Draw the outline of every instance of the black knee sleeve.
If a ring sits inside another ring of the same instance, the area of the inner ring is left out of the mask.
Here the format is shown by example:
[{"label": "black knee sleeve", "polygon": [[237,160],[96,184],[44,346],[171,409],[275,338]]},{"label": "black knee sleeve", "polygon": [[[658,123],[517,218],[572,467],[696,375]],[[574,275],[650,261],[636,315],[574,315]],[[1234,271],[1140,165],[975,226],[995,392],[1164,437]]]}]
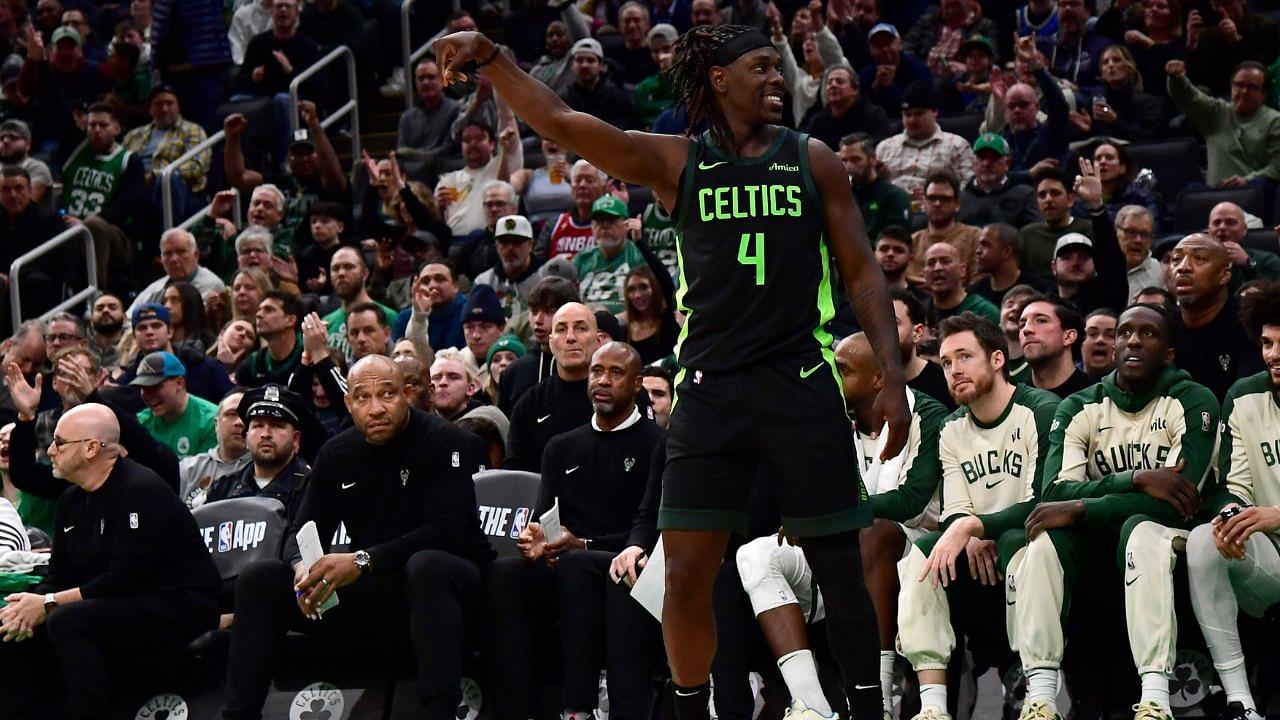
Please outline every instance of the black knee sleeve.
[{"label": "black knee sleeve", "polygon": [[830,649],[840,667],[853,718],[880,718],[882,711],[879,678],[879,644],[875,613],[863,576],[858,532],[849,532],[830,536],[806,538],[802,541],[802,548],[821,592],[826,611],[826,623]]}]

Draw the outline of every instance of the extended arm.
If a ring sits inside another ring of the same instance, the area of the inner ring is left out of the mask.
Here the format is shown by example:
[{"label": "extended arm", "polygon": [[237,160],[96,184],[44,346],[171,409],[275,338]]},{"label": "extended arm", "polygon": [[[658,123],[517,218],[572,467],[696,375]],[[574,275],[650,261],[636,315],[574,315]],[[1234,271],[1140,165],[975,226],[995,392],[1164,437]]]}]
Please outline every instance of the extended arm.
[{"label": "extended arm", "polygon": [[472,61],[492,60],[483,70],[498,93],[510,103],[513,111],[540,135],[572,150],[613,177],[651,187],[667,207],[675,207],[679,177],[686,158],[688,140],[684,138],[621,130],[595,117],[571,110],[550,88],[529,76],[501,52],[494,55],[495,45],[482,34],[469,32],[450,35],[437,41],[435,48],[440,63],[445,69],[445,81],[450,82],[462,75],[463,66]]}]

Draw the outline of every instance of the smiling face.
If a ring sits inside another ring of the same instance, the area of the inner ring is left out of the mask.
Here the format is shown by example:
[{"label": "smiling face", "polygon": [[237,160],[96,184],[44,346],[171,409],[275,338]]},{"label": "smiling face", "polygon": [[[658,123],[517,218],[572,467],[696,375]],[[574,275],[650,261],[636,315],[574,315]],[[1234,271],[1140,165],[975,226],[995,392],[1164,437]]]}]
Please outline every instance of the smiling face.
[{"label": "smiling face", "polygon": [[1116,330],[1114,352],[1118,384],[1125,390],[1132,391],[1151,387],[1166,366],[1174,360],[1166,323],[1155,310],[1139,306],[1130,308],[1121,314]]},{"label": "smiling face", "polygon": [[[1263,325],[1260,337],[1263,361],[1266,367],[1273,389],[1280,392],[1280,325]],[[6,437],[0,429],[0,442],[4,443]],[[0,455],[5,445],[0,444]]]},{"label": "smiling face", "polygon": [[654,289],[649,279],[642,275],[631,275],[627,281],[625,290],[627,302],[634,311],[641,316],[645,316],[654,308]]},{"label": "smiling face", "polygon": [[284,206],[281,197],[269,188],[261,187],[255,189],[251,197],[249,212],[249,219],[251,224],[273,229],[278,226],[283,219],[284,213]]},{"label": "smiling face", "polygon": [[751,125],[781,122],[786,86],[785,81],[781,72],[781,59],[777,51],[771,47],[755,49],[738,58],[727,67],[712,67],[711,72],[712,85],[726,115],[742,119]]},{"label": "smiling face", "polygon": [[1236,72],[1232,79],[1231,86],[1231,102],[1237,114],[1246,117],[1254,115],[1262,106],[1265,99],[1266,76],[1262,71],[1255,68],[1245,68]]}]

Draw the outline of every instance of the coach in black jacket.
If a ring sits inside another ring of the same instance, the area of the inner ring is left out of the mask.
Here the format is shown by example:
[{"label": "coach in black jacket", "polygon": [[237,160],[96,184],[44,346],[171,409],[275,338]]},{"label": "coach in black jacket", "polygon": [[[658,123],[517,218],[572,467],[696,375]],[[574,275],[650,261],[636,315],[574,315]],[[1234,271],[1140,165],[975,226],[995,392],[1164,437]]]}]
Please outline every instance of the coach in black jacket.
[{"label": "coach in black jacket", "polygon": [[49,575],[33,592],[10,595],[0,614],[0,628],[6,642],[0,645],[0,716],[9,719],[63,717],[53,705],[64,697],[68,717],[104,718],[110,702],[107,669],[167,650],[176,650],[217,625],[218,573],[191,516],[174,493],[152,472],[119,454],[119,427],[111,410],[99,404],[85,404],[68,411],[59,421],[49,453],[55,472],[71,484],[59,500]]},{"label": "coach in black jacket", "polygon": [[[356,363],[349,375],[346,402],[355,426],[334,437],[321,450],[288,541],[287,562],[265,561],[248,567],[240,576],[236,590],[236,609],[229,655],[226,718],[259,718],[284,635],[291,629],[339,639],[368,652],[368,657],[387,659],[408,639],[416,656],[424,718],[453,720],[458,703],[468,614],[478,605],[482,566],[494,555],[479,527],[472,476],[488,456],[483,441],[441,419],[410,408],[399,368],[386,356],[369,356]],[[314,521],[324,545],[343,522],[355,553],[327,553],[303,575],[294,534],[308,521]],[[337,590],[341,605],[320,616],[318,609]]]},{"label": "coach in black jacket", "polygon": [[556,626],[547,620],[558,610],[564,677],[561,709],[568,715],[596,709],[599,671],[608,670],[610,712],[625,719],[646,715],[659,626],[629,595],[627,588],[608,580],[610,562],[625,547],[651,471],[655,448],[664,441],[664,432],[638,409],[636,400],[641,388],[639,354],[628,344],[610,341],[591,356],[584,389],[593,412],[585,425],[552,438],[543,455],[540,497],[533,517],[539,517],[558,502],[563,535],[554,542],[547,542],[539,522],[528,523],[518,539],[523,557],[499,559],[492,565],[488,582],[489,657],[495,689],[495,718],[505,720],[534,716],[529,703],[541,678],[534,664],[509,661],[527,647],[554,647],[538,643],[538,634]]}]

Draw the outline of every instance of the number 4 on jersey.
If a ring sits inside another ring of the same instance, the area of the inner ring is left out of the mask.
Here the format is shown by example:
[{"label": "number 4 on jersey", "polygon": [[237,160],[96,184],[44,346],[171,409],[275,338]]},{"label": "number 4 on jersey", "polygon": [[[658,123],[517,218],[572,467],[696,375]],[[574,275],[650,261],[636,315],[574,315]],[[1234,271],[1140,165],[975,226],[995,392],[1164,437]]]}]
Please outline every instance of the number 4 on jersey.
[{"label": "number 4 on jersey", "polygon": [[765,283],[764,233],[742,233],[737,259],[740,264],[755,267],[755,284],[762,287]]}]

